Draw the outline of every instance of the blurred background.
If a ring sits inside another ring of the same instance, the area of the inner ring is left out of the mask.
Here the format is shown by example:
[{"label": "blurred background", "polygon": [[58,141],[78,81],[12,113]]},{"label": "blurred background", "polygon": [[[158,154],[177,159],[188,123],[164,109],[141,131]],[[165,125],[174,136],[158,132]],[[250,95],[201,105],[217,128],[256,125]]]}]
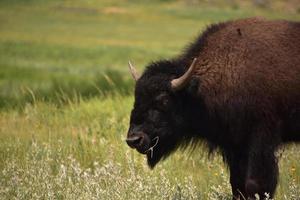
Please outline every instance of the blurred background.
[{"label": "blurred background", "polygon": [[0,109],[23,106],[27,102],[32,101],[32,92],[36,98],[47,101],[63,103],[67,98],[73,100],[79,97],[87,98],[117,91],[128,95],[132,90],[132,82],[129,78],[127,63],[129,59],[141,69],[148,63],[153,60],[175,56],[207,26],[212,23],[232,19],[254,16],[262,16],[269,18],[300,20],[300,0],[250,0],[246,1],[236,0],[183,0],[179,1],[167,0],[134,0],[130,1],[120,0],[92,0],[82,1],[72,0],[68,1],[56,0],[49,1],[43,0],[0,0]]},{"label": "blurred background", "polygon": [[[223,21],[254,16],[262,16],[268,19],[283,19],[300,21],[300,0],[153,0],[0,0],[0,199],[231,199],[227,169],[218,155],[208,160],[204,146],[192,151],[180,151],[151,171],[146,166],[144,157],[128,148],[124,141],[127,131],[130,112],[133,102],[134,83],[128,71],[127,63],[130,59],[141,72],[149,62],[159,59],[167,59],[177,55],[210,24]],[[299,147],[291,145],[284,150],[279,151],[281,173],[277,199],[300,199],[300,161]]]}]

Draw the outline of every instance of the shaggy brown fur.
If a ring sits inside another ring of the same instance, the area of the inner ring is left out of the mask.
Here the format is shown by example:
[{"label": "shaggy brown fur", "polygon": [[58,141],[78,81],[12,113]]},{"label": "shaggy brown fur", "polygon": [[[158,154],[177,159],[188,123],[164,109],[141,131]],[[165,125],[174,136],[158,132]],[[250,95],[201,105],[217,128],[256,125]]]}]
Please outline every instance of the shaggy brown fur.
[{"label": "shaggy brown fur", "polygon": [[[269,21],[259,17],[222,23],[210,27],[180,56],[168,61],[161,61],[150,64],[136,84],[134,108],[132,112],[128,137],[128,144],[142,153],[147,153],[149,167],[154,167],[158,161],[165,158],[179,146],[185,146],[203,141],[208,144],[210,150],[219,149],[229,167],[230,173],[230,181],[234,198],[238,198],[240,194],[253,199],[256,192],[262,197],[266,192],[273,196],[277,183],[278,172],[277,159],[274,154],[278,147],[287,142],[300,142],[300,23],[285,21]],[[183,89],[179,91],[173,91],[170,84],[171,80],[180,76],[185,72],[194,58],[197,58],[196,70],[189,84]],[[153,143],[153,138],[158,138],[151,154],[146,151]]]},{"label": "shaggy brown fur", "polygon": [[[259,18],[248,19],[230,22],[220,25],[222,28],[208,36],[201,52],[198,52],[199,65],[195,75],[201,82],[198,93],[202,95],[204,101],[208,108],[213,108],[212,112],[216,112],[215,108],[221,108],[228,107],[228,104],[237,106],[245,106],[241,109],[250,109],[254,107],[256,109],[255,113],[264,116],[270,124],[270,118],[277,123],[280,121],[282,128],[291,131],[282,138],[287,141],[296,139],[300,141],[300,135],[292,130],[298,130],[299,124],[288,122],[294,117],[299,117],[300,99],[300,24],[284,21],[269,21]],[[270,128],[275,125],[269,124]]]}]

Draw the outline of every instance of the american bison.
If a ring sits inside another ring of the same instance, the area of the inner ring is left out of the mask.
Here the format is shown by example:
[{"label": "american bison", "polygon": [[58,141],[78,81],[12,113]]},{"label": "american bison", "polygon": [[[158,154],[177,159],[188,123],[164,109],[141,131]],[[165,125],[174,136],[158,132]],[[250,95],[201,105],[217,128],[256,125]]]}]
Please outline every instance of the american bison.
[{"label": "american bison", "polygon": [[148,65],[140,78],[130,63],[132,74],[136,81],[134,106],[131,113],[130,126],[126,140],[129,146],[146,155],[148,164],[152,168],[161,160],[168,156],[179,147],[191,145],[195,146],[202,141],[207,144],[209,151],[219,150],[229,168],[233,199],[238,199],[242,196],[251,199],[257,194],[263,197],[265,193],[269,193],[272,198],[274,194],[278,177],[278,166],[275,152],[281,145],[292,142],[300,142],[300,23],[281,20],[270,21],[260,18],[251,18],[215,24],[211,26],[202,34],[181,54],[173,59],[157,61]]}]

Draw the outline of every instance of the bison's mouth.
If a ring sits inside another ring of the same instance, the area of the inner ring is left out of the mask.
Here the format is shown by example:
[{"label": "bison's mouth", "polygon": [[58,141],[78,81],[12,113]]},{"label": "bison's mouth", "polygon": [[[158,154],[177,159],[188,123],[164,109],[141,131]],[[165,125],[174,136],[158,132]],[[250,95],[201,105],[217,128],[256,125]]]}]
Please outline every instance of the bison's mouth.
[{"label": "bison's mouth", "polygon": [[138,152],[142,154],[146,154],[147,153],[147,149],[149,149],[150,144],[149,139],[145,138],[142,139],[141,138],[135,148]]},{"label": "bison's mouth", "polygon": [[147,161],[150,168],[153,168],[161,158],[161,152],[158,147],[158,146],[160,142],[160,137],[156,136],[151,141],[148,135],[142,132],[137,132],[139,133],[129,134],[129,136],[126,140],[127,144],[132,148],[136,149],[139,153],[144,154],[147,156]]},{"label": "bison's mouth", "polygon": [[139,141],[139,144],[135,147],[138,152],[142,154],[145,154],[152,159],[154,155],[154,149],[157,145],[159,141],[159,137],[157,135],[155,138],[154,137],[150,143],[149,139],[144,139]]},{"label": "bison's mouth", "polygon": [[127,144],[132,148],[136,149],[139,153],[144,154],[146,154],[146,152],[149,148],[151,144],[150,137],[149,139],[148,135],[142,132],[137,132],[139,133],[131,134],[126,140]]}]

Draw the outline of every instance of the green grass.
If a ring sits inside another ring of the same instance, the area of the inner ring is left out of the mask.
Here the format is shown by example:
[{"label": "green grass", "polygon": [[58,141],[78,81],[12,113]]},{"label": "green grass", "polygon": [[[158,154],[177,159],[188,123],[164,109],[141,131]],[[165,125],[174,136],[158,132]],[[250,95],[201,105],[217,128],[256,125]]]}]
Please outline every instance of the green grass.
[{"label": "green grass", "polygon": [[[127,63],[131,59],[141,72],[147,63],[153,60],[175,56],[210,23],[215,22],[257,15],[273,18],[282,18],[300,21],[300,15],[267,10],[223,5],[219,8],[207,4],[192,6],[183,2],[173,1],[79,1],[48,1],[32,0],[26,1],[0,1],[0,199],[225,199],[231,199],[227,170],[218,155],[211,159],[207,159],[206,150],[202,147],[192,152],[177,152],[152,171],[147,168],[144,157],[130,149],[124,142],[128,125],[129,116],[133,101],[132,93],[134,84],[128,72]],[[286,148],[280,159],[280,181],[276,199],[297,199],[299,195],[300,176],[299,147],[292,145]]]},{"label": "green grass", "polygon": [[[39,102],[34,105],[27,104],[22,112],[12,111],[2,113],[0,120],[1,126],[0,161],[0,199],[35,199],[39,198],[72,199],[76,197],[83,199],[99,198],[100,196],[104,199],[170,199],[181,196],[181,199],[231,199],[227,170],[218,154],[213,159],[208,159],[203,146],[193,152],[177,152],[152,171],[146,166],[146,161],[144,157],[128,148],[124,141],[125,139],[130,109],[132,104],[132,97],[116,96],[107,98],[95,98],[77,103],[71,103],[63,107],[58,107],[52,104]],[[279,187],[277,191],[277,199],[297,199],[299,192],[300,173],[299,154],[299,148],[293,145],[286,149],[280,160],[281,177]]]}]

